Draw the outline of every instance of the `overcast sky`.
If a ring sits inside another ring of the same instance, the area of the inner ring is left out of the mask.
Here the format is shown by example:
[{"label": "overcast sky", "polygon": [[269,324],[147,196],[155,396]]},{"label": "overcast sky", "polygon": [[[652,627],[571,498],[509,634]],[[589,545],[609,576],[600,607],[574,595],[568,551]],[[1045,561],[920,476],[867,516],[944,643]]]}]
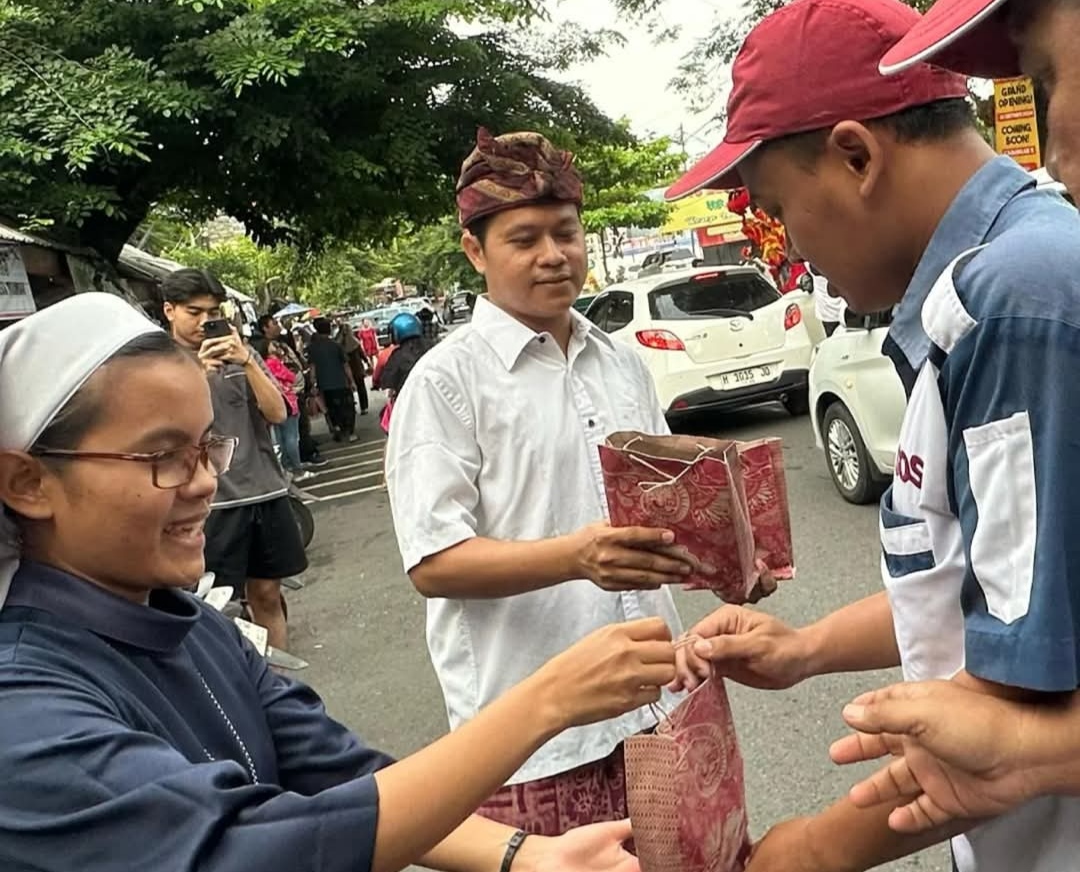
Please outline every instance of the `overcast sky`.
[{"label": "overcast sky", "polygon": [[[682,98],[668,87],[682,57],[693,45],[698,35],[709,30],[712,22],[720,15],[735,16],[741,10],[741,0],[665,0],[659,16],[665,25],[681,25],[681,36],[677,41],[656,45],[646,26],[619,19],[610,0],[562,0],[553,10],[553,19],[575,21],[587,28],[610,28],[620,31],[627,39],[626,45],[591,63],[574,68],[569,75],[581,84],[602,110],[612,117],[629,116],[636,134],[676,136],[681,123],[688,137],[687,150],[693,154],[706,151],[720,139],[720,129],[709,123],[713,112],[691,114]],[[715,109],[723,106],[726,100],[728,82],[726,78],[717,83]]]}]

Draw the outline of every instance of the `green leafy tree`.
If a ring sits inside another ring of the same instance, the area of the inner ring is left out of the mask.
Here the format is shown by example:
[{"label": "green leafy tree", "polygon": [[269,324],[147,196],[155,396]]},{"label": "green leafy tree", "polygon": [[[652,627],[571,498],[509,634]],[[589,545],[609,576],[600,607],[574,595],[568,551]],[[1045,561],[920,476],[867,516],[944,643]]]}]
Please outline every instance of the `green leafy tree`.
[{"label": "green leafy tree", "polygon": [[579,89],[555,77],[572,47],[585,55],[600,47],[595,34],[572,42],[560,53],[536,50],[519,35],[544,10],[537,0],[156,0],[0,0],[0,214],[95,248],[112,259],[154,206],[169,205],[189,220],[206,219],[221,211],[241,221],[259,242],[294,241],[304,250],[326,245],[328,239],[386,239],[406,221],[418,226],[440,220],[452,207],[452,181],[480,123],[496,130],[531,128],[576,141],[622,135]]},{"label": "green leafy tree", "polygon": [[210,271],[225,284],[256,299],[265,307],[271,295],[286,295],[290,285],[303,280],[305,265],[294,247],[281,243],[272,247],[260,246],[246,235],[237,235],[208,246],[192,243],[174,247],[163,252],[164,256],[186,266]]},{"label": "green leafy tree", "polygon": [[[582,218],[586,231],[601,236],[604,273],[608,273],[607,258],[610,235],[613,256],[620,256],[625,230],[629,228],[653,228],[662,226],[670,212],[670,205],[647,197],[646,192],[674,181],[682,168],[686,156],[672,150],[672,142],[665,137],[646,142],[630,142],[626,144],[600,143],[584,146],[576,159],[585,182],[585,202]],[[624,119],[618,123],[629,137],[629,121]]]}]

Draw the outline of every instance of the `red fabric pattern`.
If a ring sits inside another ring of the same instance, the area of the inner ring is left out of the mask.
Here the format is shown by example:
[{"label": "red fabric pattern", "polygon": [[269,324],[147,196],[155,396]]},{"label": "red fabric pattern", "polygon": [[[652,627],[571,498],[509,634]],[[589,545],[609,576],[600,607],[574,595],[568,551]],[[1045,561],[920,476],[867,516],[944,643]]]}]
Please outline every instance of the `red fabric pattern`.
[{"label": "red fabric pattern", "polygon": [[595,823],[620,820],[627,818],[625,766],[622,746],[608,757],[549,778],[503,787],[477,811],[482,816],[536,835],[558,836],[575,827]]},{"label": "red fabric pattern", "polygon": [[539,202],[554,201],[582,204],[583,186],[581,177],[573,165],[573,153],[557,149],[541,134],[530,132],[517,132],[496,137],[482,127],[477,135],[476,147],[463,164],[457,187],[457,201],[461,227],[467,227],[480,218],[505,210]]},{"label": "red fabric pattern", "polygon": [[743,872],[750,853],[743,764],[723,680],[714,678],[690,695],[652,735],[634,736],[625,743],[628,810],[634,827],[636,852],[643,872]]}]

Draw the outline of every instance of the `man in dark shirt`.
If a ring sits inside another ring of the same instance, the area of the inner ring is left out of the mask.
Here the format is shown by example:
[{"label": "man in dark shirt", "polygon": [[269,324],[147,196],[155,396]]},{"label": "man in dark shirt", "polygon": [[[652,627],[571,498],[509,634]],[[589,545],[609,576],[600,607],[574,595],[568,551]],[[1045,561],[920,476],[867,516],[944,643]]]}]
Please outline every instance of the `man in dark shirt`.
[{"label": "man in dark shirt", "polygon": [[317,318],[314,323],[315,333],[307,347],[307,356],[313,367],[315,386],[322,393],[326,406],[326,413],[335,441],[357,442],[355,431],[356,410],[353,396],[355,385],[344,349],[331,338],[333,330],[332,322],[325,318]]},{"label": "man in dark shirt", "polygon": [[288,483],[274,451],[269,425],[284,422],[287,412],[284,398],[257,351],[244,344],[234,329],[228,337],[206,339],[204,323],[222,318],[221,307],[227,294],[217,278],[201,270],[183,269],[170,274],[161,285],[165,313],[174,339],[197,355],[206,372],[214,410],[216,432],[239,440],[229,471],[218,479],[218,488],[206,526],[205,567],[215,574],[215,583],[243,590],[255,623],[267,628],[269,644],[280,651],[287,649],[287,628],[279,579],[301,574],[308,565],[300,534],[287,495]]},{"label": "man in dark shirt", "polygon": [[417,312],[417,316],[421,323],[423,338],[428,347],[434,346],[439,341],[440,326],[435,317],[435,313],[431,308],[424,306]]}]

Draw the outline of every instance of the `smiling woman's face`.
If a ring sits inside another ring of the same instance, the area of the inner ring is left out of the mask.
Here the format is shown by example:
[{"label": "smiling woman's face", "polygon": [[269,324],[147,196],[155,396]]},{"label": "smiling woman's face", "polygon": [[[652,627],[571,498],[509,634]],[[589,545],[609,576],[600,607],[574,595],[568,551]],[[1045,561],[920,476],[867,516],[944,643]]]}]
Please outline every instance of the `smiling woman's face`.
[{"label": "smiling woman's face", "polygon": [[[0,458],[0,495],[24,520],[25,555],[93,581],[125,597],[143,601],[153,588],[192,586],[204,572],[202,530],[216,486],[216,478],[200,463],[190,483],[174,489],[156,488],[150,463],[105,459],[57,459],[5,453]],[[91,425],[76,445],[62,447],[85,452],[148,454],[195,445],[208,434],[213,418],[207,381],[196,361],[184,355],[121,358],[102,367],[79,392],[88,402]]]},{"label": "smiling woman's face", "polygon": [[519,207],[494,215],[490,220],[483,243],[468,232],[463,239],[464,248],[477,271],[484,275],[491,301],[510,314],[535,329],[548,329],[548,325],[569,317],[570,308],[584,286],[588,265],[584,229],[576,206],[570,202]]}]

